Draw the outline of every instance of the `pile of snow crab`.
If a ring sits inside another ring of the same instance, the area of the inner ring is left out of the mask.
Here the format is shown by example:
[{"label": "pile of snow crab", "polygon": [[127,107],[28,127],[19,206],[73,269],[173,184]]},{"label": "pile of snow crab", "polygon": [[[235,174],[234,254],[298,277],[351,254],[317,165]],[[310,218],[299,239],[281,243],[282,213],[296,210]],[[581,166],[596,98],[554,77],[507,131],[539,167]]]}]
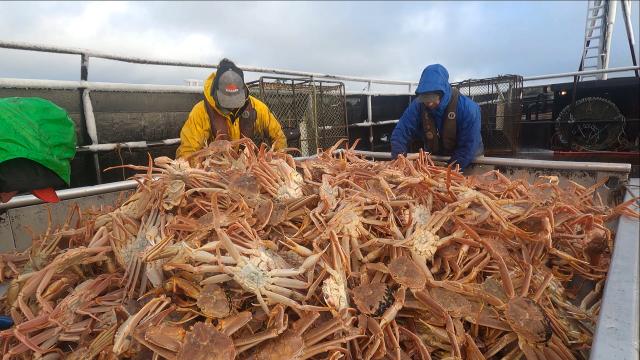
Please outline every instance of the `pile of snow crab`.
[{"label": "pile of snow crab", "polygon": [[230,141],[219,139],[187,159],[156,158],[146,166],[126,166],[139,171],[137,190],[119,206],[82,212],[72,207],[65,225],[45,232],[23,253],[0,254],[0,281],[9,284],[0,311],[13,317],[16,325],[0,333],[3,358],[74,359],[340,359],[578,359],[588,358],[613,247],[613,235],[607,224],[618,216],[640,217],[631,201],[612,208],[604,205],[595,192],[601,183],[588,188],[572,183],[561,186],[554,177],[542,177],[533,183],[508,179],[497,171],[467,178],[455,168],[436,166],[425,152],[414,158],[380,162],[365,159],[340,143],[310,159],[296,160],[286,151],[276,152],[246,140]]}]

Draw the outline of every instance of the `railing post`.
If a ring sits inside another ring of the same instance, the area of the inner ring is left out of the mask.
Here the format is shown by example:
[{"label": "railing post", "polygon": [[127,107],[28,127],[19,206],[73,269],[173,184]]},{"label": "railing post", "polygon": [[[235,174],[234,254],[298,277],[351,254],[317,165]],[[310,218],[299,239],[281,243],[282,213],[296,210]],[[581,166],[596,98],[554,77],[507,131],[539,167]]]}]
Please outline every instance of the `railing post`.
[{"label": "railing post", "polygon": [[[89,94],[90,90],[86,88],[82,90],[82,96],[83,114],[84,114],[86,130],[90,138],[92,145],[96,145],[99,144],[97,132],[97,128],[94,114],[91,101]],[[94,164],[96,175],[96,180],[98,184],[102,184],[101,171],[98,154],[96,151],[93,155]]]},{"label": "railing post", "polygon": [[371,151],[374,151],[374,147],[373,142],[374,138],[373,131],[372,110],[372,106],[371,85],[371,81],[369,81],[367,87],[367,114],[368,118],[367,121],[369,124],[369,133],[370,147]]},{"label": "railing post", "polygon": [[89,60],[89,56],[86,54],[82,54],[81,57],[81,69],[80,76],[81,80],[86,81],[88,81],[88,76]]},{"label": "railing post", "polygon": [[[95,118],[89,94],[89,89],[84,88],[82,91],[82,103],[86,129],[91,141],[92,145],[96,145],[99,144],[97,133],[97,130]],[[81,53],[81,66],[80,77],[82,81],[88,81],[89,59],[89,55],[85,53]],[[102,184],[101,170],[98,152],[93,152],[93,159],[96,176],[96,180],[98,184]]]},{"label": "railing post", "polygon": [[317,96],[315,80],[314,76],[311,76],[312,94],[312,110],[313,124],[315,143],[315,152],[317,153],[319,147],[318,130],[318,125],[317,102]]}]

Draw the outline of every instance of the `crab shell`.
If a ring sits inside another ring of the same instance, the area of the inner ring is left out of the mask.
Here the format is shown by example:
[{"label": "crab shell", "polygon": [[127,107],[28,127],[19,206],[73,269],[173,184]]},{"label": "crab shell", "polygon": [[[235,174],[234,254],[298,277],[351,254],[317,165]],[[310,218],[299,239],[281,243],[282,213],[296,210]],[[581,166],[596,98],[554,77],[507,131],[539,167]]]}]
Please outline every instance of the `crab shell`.
[{"label": "crab shell", "polygon": [[385,284],[381,283],[373,283],[369,284],[362,284],[352,290],[352,297],[359,311],[365,314],[369,314],[375,316],[381,316],[384,312],[394,301],[393,290]]},{"label": "crab shell", "polygon": [[421,289],[425,287],[427,279],[424,273],[412,259],[406,256],[402,256],[392,260],[389,264],[389,271],[393,279],[398,283],[409,288],[416,289]]},{"label": "crab shell", "polygon": [[208,284],[203,287],[197,299],[197,305],[202,312],[208,317],[215,318],[221,318],[231,315],[231,307],[228,295],[223,288],[216,284]]},{"label": "crab shell", "polygon": [[508,301],[505,313],[505,317],[508,323],[517,335],[530,343],[541,344],[546,343],[550,340],[553,334],[550,320],[545,314],[541,306],[536,303],[531,299],[522,297],[517,297]]},{"label": "crab shell", "polygon": [[235,358],[236,354],[236,350],[232,339],[228,336],[221,333],[211,324],[208,324],[198,321],[186,335],[182,346],[176,357],[177,360],[231,360]]}]

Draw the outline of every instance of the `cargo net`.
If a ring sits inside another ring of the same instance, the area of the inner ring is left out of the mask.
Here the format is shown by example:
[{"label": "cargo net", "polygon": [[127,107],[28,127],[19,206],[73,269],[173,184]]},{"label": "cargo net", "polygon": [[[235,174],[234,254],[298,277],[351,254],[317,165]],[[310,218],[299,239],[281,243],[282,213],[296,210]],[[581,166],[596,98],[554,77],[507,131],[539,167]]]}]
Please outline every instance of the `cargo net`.
[{"label": "cargo net", "polygon": [[521,76],[513,75],[506,75],[492,78],[466,80],[451,85],[459,89],[460,93],[471,98],[481,107],[481,131],[486,155],[515,155],[518,145],[518,136],[521,111],[523,80]]},{"label": "cargo net", "polygon": [[262,77],[258,80],[247,84],[251,95],[264,102],[279,121],[288,139],[288,146],[300,149],[302,155],[308,155],[315,154],[318,148],[326,149],[334,144],[341,138],[348,138],[348,128],[346,124],[346,101],[344,83],[329,81],[318,81],[307,78],[288,78]]}]

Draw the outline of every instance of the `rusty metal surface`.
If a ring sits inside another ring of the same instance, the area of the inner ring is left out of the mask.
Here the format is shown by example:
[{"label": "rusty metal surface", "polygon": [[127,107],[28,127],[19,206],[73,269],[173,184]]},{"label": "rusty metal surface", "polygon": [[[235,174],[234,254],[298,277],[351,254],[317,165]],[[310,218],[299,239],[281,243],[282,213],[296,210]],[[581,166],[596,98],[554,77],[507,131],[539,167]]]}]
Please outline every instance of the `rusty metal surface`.
[{"label": "rusty metal surface", "polygon": [[73,206],[77,204],[82,211],[84,211],[102,206],[112,205],[118,201],[119,197],[123,197],[130,193],[130,190],[114,192],[61,201],[55,204],[42,204],[27,206],[19,208],[10,209],[0,215],[0,251],[23,250],[30,246],[32,241],[32,234],[40,234],[47,230],[49,215],[51,213],[51,225],[54,227],[63,223],[67,215],[68,210]]},{"label": "rusty metal surface", "polygon": [[11,220],[7,213],[2,213],[0,216],[0,252],[7,252],[11,251],[15,249]]}]

